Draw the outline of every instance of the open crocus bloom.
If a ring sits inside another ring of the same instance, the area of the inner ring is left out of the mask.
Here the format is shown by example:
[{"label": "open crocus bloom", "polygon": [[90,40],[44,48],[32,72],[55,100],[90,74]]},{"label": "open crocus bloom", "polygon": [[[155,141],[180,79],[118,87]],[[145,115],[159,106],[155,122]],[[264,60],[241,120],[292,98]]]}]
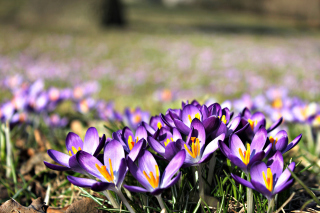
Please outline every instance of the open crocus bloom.
[{"label": "open crocus bloom", "polygon": [[148,142],[151,148],[166,159],[167,160],[171,160],[181,149],[182,148],[180,143],[176,143],[178,139],[182,139],[180,132],[175,128],[173,128],[172,133],[169,130],[165,129],[157,130],[162,133],[159,133],[159,137],[156,139],[153,137],[149,136],[148,138]]},{"label": "open crocus bloom", "polygon": [[149,135],[153,136],[158,129],[161,130],[159,129],[166,128],[168,131],[170,128],[166,126],[166,125],[163,121],[160,116],[152,116],[150,120],[149,124],[143,121],[142,123],[142,127],[143,125],[147,131]]},{"label": "open crocus bloom", "polygon": [[123,130],[120,130],[112,134],[113,139],[119,141],[123,148],[130,158],[134,161],[138,156],[140,152],[140,150],[146,148],[146,140],[148,136],[146,129],[142,126],[139,126],[136,131],[135,136],[133,133],[128,127],[124,127]]},{"label": "open crocus bloom", "polygon": [[100,139],[97,131],[95,127],[90,127],[87,131],[83,142],[81,138],[75,133],[71,132],[67,135],[66,142],[66,146],[68,154],[65,154],[55,150],[49,149],[47,152],[50,157],[56,162],[62,165],[62,166],[49,163],[44,160],[44,164],[49,168],[55,170],[61,171],[72,170],[81,173],[86,173],[79,165],[76,159],[76,155],[78,151],[82,150],[86,152],[90,155],[97,156],[102,149],[104,145],[106,140],[105,135]]},{"label": "open crocus bloom", "polygon": [[173,121],[176,128],[182,133],[186,135],[188,135],[190,131],[191,124],[194,119],[201,121],[207,133],[211,132],[217,127],[219,122],[219,118],[215,115],[209,116],[209,112],[205,105],[199,109],[195,106],[190,104],[184,107],[181,113],[181,117],[179,118],[174,118]]},{"label": "open crocus bloom", "polygon": [[142,121],[146,122],[150,119],[150,115],[149,112],[143,111],[139,108],[133,109],[126,108],[125,111],[124,115],[124,119],[132,129],[136,130]]},{"label": "open crocus bloom", "polygon": [[277,194],[284,190],[290,186],[291,186],[294,180],[289,178],[292,176],[289,170],[293,171],[295,167],[295,163],[293,161],[288,167],[288,168],[283,171],[284,164],[282,155],[280,151],[277,151],[273,157],[268,160],[267,165],[263,162],[255,162],[252,166],[250,170],[251,181],[250,182],[239,177],[231,173],[231,175],[235,181],[245,186],[255,190],[259,192],[265,196],[269,200],[273,198]]},{"label": "open crocus bloom", "polygon": [[186,143],[180,139],[177,142],[178,146],[182,147],[187,152],[185,161],[183,167],[194,166],[209,161],[212,156],[214,152],[218,147],[218,141],[223,141],[225,137],[225,134],[223,133],[217,137],[212,141],[206,145],[206,136],[205,129],[203,125],[198,119],[194,119],[191,124],[191,130],[188,135],[187,141]]},{"label": "open crocus bloom", "polygon": [[[245,108],[241,114],[242,118],[239,127],[242,128],[240,127],[247,125],[249,122],[249,126],[244,132],[246,137],[251,141],[254,135],[261,127],[266,128],[266,120],[264,114],[260,112],[256,112],[253,114],[251,114],[251,111],[247,108]],[[267,131],[268,133],[272,131],[279,126],[282,122],[283,118],[281,117],[268,128]]]},{"label": "open crocus bloom", "polygon": [[223,141],[219,142],[219,147],[222,152],[226,157],[230,159],[231,162],[247,173],[253,163],[257,161],[261,161],[264,157],[268,155],[271,149],[272,145],[273,144],[269,144],[265,149],[263,149],[265,145],[267,138],[267,132],[264,128],[260,128],[255,135],[253,139],[251,144],[247,144],[246,148],[243,143],[238,136],[234,134],[230,137],[229,142],[229,148]]},{"label": "open crocus bloom", "polygon": [[298,135],[292,142],[288,144],[288,136],[286,131],[284,130],[280,130],[274,137],[270,136],[268,139],[269,141],[272,145],[272,149],[270,153],[270,155],[273,155],[276,151],[280,151],[283,154],[290,150],[291,149],[298,144],[299,141],[301,140],[302,134]]},{"label": "open crocus bloom", "polygon": [[186,155],[185,151],[181,149],[176,155],[170,162],[162,174],[160,172],[158,165],[153,156],[149,151],[145,151],[143,155],[138,160],[139,163],[138,168],[135,164],[131,159],[128,159],[128,167],[131,173],[134,177],[144,188],[136,186],[132,186],[124,185],[124,187],[130,191],[134,192],[143,193],[149,192],[153,195],[160,195],[165,189],[169,188],[176,183],[177,183],[181,175],[180,171],[177,176],[173,178],[173,177],[177,172],[179,170],[185,159]]},{"label": "open crocus bloom", "polygon": [[86,173],[102,181],[100,182],[93,179],[81,178],[70,176],[67,177],[70,182],[75,185],[81,187],[85,187],[90,188],[95,191],[114,190],[120,190],[121,186],[126,174],[127,169],[124,151],[121,145],[118,141],[112,140],[105,146],[104,151],[104,165],[95,157],[84,151],[79,151],[76,156],[77,159],[82,169],[86,171]]}]

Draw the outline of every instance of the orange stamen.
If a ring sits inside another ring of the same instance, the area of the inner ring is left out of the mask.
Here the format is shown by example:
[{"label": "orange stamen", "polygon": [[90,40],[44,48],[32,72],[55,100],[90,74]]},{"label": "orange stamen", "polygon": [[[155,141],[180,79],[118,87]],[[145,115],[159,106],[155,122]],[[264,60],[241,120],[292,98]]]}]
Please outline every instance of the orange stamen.
[{"label": "orange stamen", "polygon": [[250,144],[247,144],[247,150],[243,152],[242,152],[241,148],[239,148],[239,152],[241,159],[245,165],[248,165],[250,161]]},{"label": "orange stamen", "polygon": [[191,150],[190,152],[190,150],[186,144],[184,144],[185,149],[190,155],[191,156],[194,158],[195,158],[200,155],[200,143],[199,139],[195,137],[191,137],[191,142],[192,140],[191,147],[192,152]]},{"label": "orange stamen", "polygon": [[267,171],[267,178],[264,171],[262,171],[263,176],[266,187],[270,192],[273,190],[273,176],[270,168],[268,168]]},{"label": "orange stamen", "polygon": [[136,139],[136,141],[133,141],[131,134],[128,138],[128,142],[129,148],[131,151],[134,146],[136,142],[137,143],[139,140],[138,136]]},{"label": "orange stamen", "polygon": [[257,125],[257,120],[254,120],[254,121],[250,119],[248,119],[248,121],[252,130],[254,130],[255,125]]},{"label": "orange stamen", "polygon": [[157,125],[158,129],[161,129],[162,127],[162,126],[161,122],[158,122]]},{"label": "orange stamen", "polygon": [[96,167],[99,171],[102,176],[109,182],[113,182],[114,178],[114,176],[112,166],[111,159],[109,159],[109,160],[111,175],[110,174],[106,168],[106,166],[104,165],[100,167],[99,166],[98,164],[95,164]]},{"label": "orange stamen", "polygon": [[156,175],[155,177],[152,171],[149,172],[149,177],[145,171],[143,171],[143,173],[146,178],[152,187],[154,188],[158,187],[159,183],[159,169],[157,165],[155,165]]}]

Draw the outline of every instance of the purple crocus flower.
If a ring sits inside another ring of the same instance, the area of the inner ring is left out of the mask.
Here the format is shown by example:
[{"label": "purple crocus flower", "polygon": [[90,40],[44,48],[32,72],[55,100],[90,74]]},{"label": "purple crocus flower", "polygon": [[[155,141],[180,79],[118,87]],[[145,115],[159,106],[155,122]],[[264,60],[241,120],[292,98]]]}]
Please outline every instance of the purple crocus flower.
[{"label": "purple crocus flower", "polygon": [[265,196],[269,201],[277,194],[291,186],[293,183],[294,179],[288,179],[292,176],[289,170],[293,171],[295,167],[295,163],[293,161],[288,167],[288,168],[283,171],[284,164],[282,155],[280,151],[277,151],[273,157],[268,160],[267,165],[263,162],[255,162],[252,166],[250,170],[251,181],[250,182],[239,177],[231,173],[231,175],[235,181],[245,186],[255,190],[259,192]]},{"label": "purple crocus flower", "polygon": [[83,99],[78,102],[76,106],[78,111],[81,113],[85,114],[89,112],[94,106],[95,104],[95,100],[91,98],[85,98],[87,99]]},{"label": "purple crocus flower", "polygon": [[206,132],[208,133],[215,129],[218,125],[219,118],[218,117],[214,115],[210,116],[210,113],[207,107],[204,104],[200,109],[197,107],[191,104],[187,105],[185,105],[181,113],[180,117],[170,111],[169,112],[170,117],[161,116],[164,122],[170,126],[171,121],[169,119],[173,120],[174,126],[171,125],[171,127],[176,127],[180,132],[186,135],[188,135],[190,131],[191,124],[192,122],[195,118],[202,122]]},{"label": "purple crocus flower", "polygon": [[112,139],[104,148],[104,157],[103,155],[104,165],[94,156],[84,151],[79,151],[76,155],[77,160],[82,169],[86,171],[86,173],[94,177],[94,178],[98,178],[101,182],[92,179],[69,176],[67,177],[70,182],[75,185],[81,187],[86,187],[90,188],[94,191],[115,190],[120,190],[123,181],[125,177],[127,171],[127,167],[123,148],[119,142]]},{"label": "purple crocus flower", "polygon": [[63,171],[72,170],[81,173],[85,173],[85,171],[80,167],[76,158],[76,153],[81,150],[85,151],[91,155],[96,156],[100,153],[104,145],[106,140],[105,135],[100,139],[97,131],[95,127],[90,127],[87,131],[83,142],[81,138],[75,133],[71,132],[67,135],[66,142],[66,147],[69,154],[65,154],[55,150],[49,149],[47,152],[50,157],[56,162],[62,166],[49,163],[44,160],[44,164],[49,168],[54,170]]},{"label": "purple crocus flower", "polygon": [[181,144],[182,143],[177,143],[177,141],[182,139],[180,132],[175,128],[173,128],[172,133],[168,130],[162,128],[161,130],[157,130],[162,133],[159,133],[159,137],[157,139],[151,136],[148,137],[148,143],[152,149],[169,161],[182,149]]},{"label": "purple crocus flower", "polygon": [[169,130],[169,126],[168,128],[167,126],[163,121],[160,116],[152,116],[150,119],[150,120],[149,124],[143,121],[142,120],[142,124],[146,129],[149,135],[154,135],[157,130],[160,129],[165,128]]},{"label": "purple crocus flower", "polygon": [[125,117],[124,118],[127,123],[131,128],[135,130],[139,126],[142,121],[147,122],[149,121],[150,117],[150,113],[145,111],[143,111],[138,107],[135,109],[130,109],[126,108],[124,114]]},{"label": "purple crocus flower", "polygon": [[198,119],[194,119],[191,124],[191,129],[189,133],[187,138],[186,143],[182,140],[180,138],[177,142],[177,146],[183,147],[186,151],[187,152],[185,161],[183,167],[194,166],[198,166],[196,165],[209,161],[212,156],[214,152],[218,147],[218,141],[223,141],[225,138],[225,134],[223,133],[217,137],[212,141],[206,145],[206,136],[205,129],[203,125]]},{"label": "purple crocus flower", "polygon": [[136,186],[132,186],[124,185],[124,187],[130,191],[134,192],[143,193],[149,192],[153,195],[160,195],[165,189],[169,188],[176,183],[180,179],[181,173],[180,171],[174,179],[173,177],[182,165],[186,157],[186,154],[184,150],[180,150],[176,155],[170,162],[164,171],[162,175],[161,174],[157,163],[154,157],[149,151],[145,151],[143,155],[138,160],[139,164],[137,168],[136,164],[130,159],[128,159],[128,167],[131,173],[138,181],[144,188]]},{"label": "purple crocus flower", "polygon": [[125,151],[126,152],[127,152],[129,157],[134,161],[138,156],[139,155],[142,148],[146,148],[146,140],[148,136],[146,129],[142,126],[138,126],[136,133],[134,135],[130,128],[126,127],[112,134],[113,139],[118,141],[123,147]]},{"label": "purple crocus flower", "polygon": [[288,136],[286,131],[284,130],[280,130],[274,137],[270,136],[268,139],[269,143],[272,144],[272,148],[270,154],[271,155],[273,155],[276,151],[280,151],[283,154],[290,150],[299,143],[300,139],[301,141],[302,134],[298,135],[291,143],[288,143]]},{"label": "purple crocus flower", "polygon": [[[266,119],[263,113],[259,112],[254,112],[256,113],[251,114],[251,111],[247,108],[245,108],[242,112],[241,114],[242,118],[240,123],[241,123],[238,128],[240,127],[241,128],[249,123],[249,126],[251,127],[246,128],[244,132],[246,137],[251,141],[254,135],[261,127],[266,128]],[[270,126],[267,130],[267,132],[271,132],[281,124],[283,119],[282,118],[282,117],[279,119]]]},{"label": "purple crocus flower", "polygon": [[49,116],[45,116],[44,119],[45,122],[48,126],[53,127],[65,127],[68,123],[68,119],[64,117],[65,118],[61,118],[58,114],[52,114]]},{"label": "purple crocus flower", "polygon": [[255,135],[251,143],[252,144],[247,143],[247,149],[244,145],[240,138],[234,133],[229,139],[229,148],[225,143],[221,141],[219,143],[219,147],[222,152],[231,162],[237,166],[242,170],[247,173],[254,162],[261,161],[264,157],[268,155],[271,149],[272,145],[273,144],[269,144],[265,149],[263,149],[266,143],[267,139],[267,132],[264,128],[260,128]]},{"label": "purple crocus flower", "polygon": [[14,104],[13,106],[12,102],[7,102],[3,104],[0,108],[0,117],[1,121],[7,121],[12,118],[13,115],[15,110],[14,109]]}]

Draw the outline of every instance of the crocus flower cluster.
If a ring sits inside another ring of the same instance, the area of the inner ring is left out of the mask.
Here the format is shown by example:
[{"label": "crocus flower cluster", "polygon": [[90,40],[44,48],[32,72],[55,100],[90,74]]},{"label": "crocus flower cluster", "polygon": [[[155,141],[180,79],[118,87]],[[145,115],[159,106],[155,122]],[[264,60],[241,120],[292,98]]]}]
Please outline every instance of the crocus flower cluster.
[{"label": "crocus flower cluster", "polygon": [[[257,111],[253,113],[246,108],[236,116],[227,107],[223,108],[217,102],[209,105],[201,104],[195,100],[190,103],[183,101],[181,109],[168,109],[165,114],[161,114],[151,117],[150,121],[146,121],[147,115],[139,109],[135,110],[126,109],[126,117],[129,121],[130,126],[112,133],[112,138],[107,138],[103,135],[100,139],[96,129],[92,127],[87,130],[84,142],[75,133],[69,133],[66,140],[66,154],[53,150],[48,150],[49,156],[60,165],[45,163],[48,168],[61,171],[70,170],[84,174],[86,178],[68,176],[68,180],[75,185],[90,188],[95,191],[113,190],[118,195],[130,211],[131,207],[125,199],[121,192],[122,185],[128,190],[133,192],[144,193],[148,192],[157,197],[162,208],[161,193],[179,181],[183,168],[197,166],[210,161],[218,147],[228,159],[248,176],[248,182],[235,175],[231,175],[236,181],[263,194],[269,199],[292,184],[288,170],[284,168],[283,154],[293,148],[302,139],[300,134],[289,144],[287,134],[283,129],[273,136],[269,134],[282,123],[282,118],[280,118],[266,130],[266,120],[263,113]],[[123,184],[128,170],[141,186]],[[167,166],[162,173],[157,161],[167,162]],[[288,168],[293,171],[295,165],[291,163]],[[268,161],[267,165],[263,162],[264,158]],[[103,154],[99,154],[103,147]]]}]

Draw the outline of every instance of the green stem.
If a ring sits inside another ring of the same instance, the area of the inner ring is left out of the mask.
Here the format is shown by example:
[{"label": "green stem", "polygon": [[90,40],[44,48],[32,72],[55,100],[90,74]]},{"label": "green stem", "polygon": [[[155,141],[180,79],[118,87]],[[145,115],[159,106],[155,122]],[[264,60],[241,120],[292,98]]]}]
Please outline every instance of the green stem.
[{"label": "green stem", "polygon": [[[253,193],[253,192],[251,188],[247,187],[247,213],[253,213],[254,211]],[[247,176],[247,179],[250,183],[250,178],[249,173]]]},{"label": "green stem", "polygon": [[112,195],[109,190],[105,190],[104,192],[103,190],[103,193],[111,203],[111,205],[114,207],[112,208],[116,208],[119,209],[120,207],[118,203],[116,201]]},{"label": "green stem", "polygon": [[268,200],[268,211],[266,212],[271,213],[272,213],[274,209],[275,201],[273,197],[272,199]]},{"label": "green stem", "polygon": [[202,175],[202,166],[200,165],[198,165],[198,172],[199,188],[199,198],[205,199],[203,198],[205,198],[204,189],[204,183]]},{"label": "green stem", "polygon": [[1,132],[4,131],[5,125],[6,124],[1,124],[0,129],[0,145],[1,151],[0,156],[0,160],[4,162],[5,160],[5,155],[6,157],[5,151],[6,153],[5,149],[6,147],[5,145],[5,141],[4,134]]},{"label": "green stem", "polygon": [[162,211],[163,209],[165,213],[167,213],[167,211],[162,198],[161,195],[162,194],[155,196],[157,199],[161,208]]},{"label": "green stem", "polygon": [[116,191],[116,192],[119,197],[122,201],[122,202],[127,208],[130,212],[130,213],[134,213],[135,212],[128,202],[127,199],[126,199],[121,191],[121,190],[122,189]]},{"label": "green stem", "polygon": [[9,123],[7,120],[6,124],[4,132],[5,132],[6,142],[6,152],[7,150],[6,160],[7,168],[6,173],[6,177],[8,178],[10,177],[10,173],[12,173],[13,179],[15,184],[17,182],[16,175],[13,167],[12,152],[12,146],[10,136],[10,130]]},{"label": "green stem", "polygon": [[209,164],[209,169],[208,174],[207,181],[209,185],[209,187],[206,187],[206,193],[208,193],[209,195],[211,188],[212,184],[214,173],[214,171],[216,163],[216,152],[214,152],[214,154],[212,158],[210,159]]}]

